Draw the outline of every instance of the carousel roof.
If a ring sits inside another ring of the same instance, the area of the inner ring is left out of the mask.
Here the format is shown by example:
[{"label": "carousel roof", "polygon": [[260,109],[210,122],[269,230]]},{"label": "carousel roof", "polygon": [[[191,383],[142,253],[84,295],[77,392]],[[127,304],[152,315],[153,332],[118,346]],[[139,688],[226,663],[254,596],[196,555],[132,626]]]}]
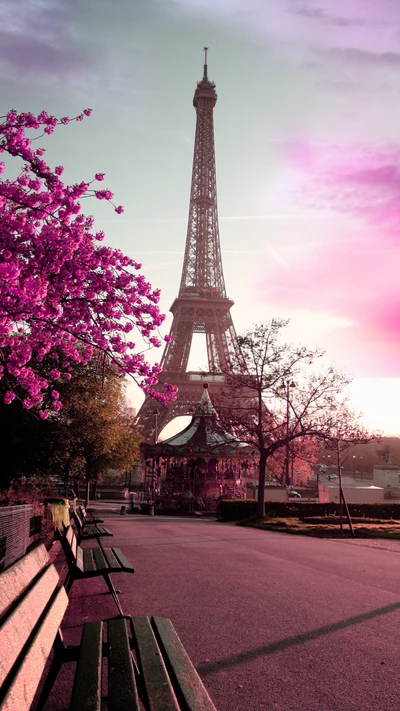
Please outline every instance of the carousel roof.
[{"label": "carousel roof", "polygon": [[159,456],[199,456],[204,455],[211,456],[244,457],[252,456],[252,449],[247,443],[243,442],[224,430],[218,420],[218,415],[211,401],[208,390],[208,385],[206,382],[203,386],[203,394],[188,426],[179,433],[157,444],[146,444],[142,445],[143,450],[146,457]]}]

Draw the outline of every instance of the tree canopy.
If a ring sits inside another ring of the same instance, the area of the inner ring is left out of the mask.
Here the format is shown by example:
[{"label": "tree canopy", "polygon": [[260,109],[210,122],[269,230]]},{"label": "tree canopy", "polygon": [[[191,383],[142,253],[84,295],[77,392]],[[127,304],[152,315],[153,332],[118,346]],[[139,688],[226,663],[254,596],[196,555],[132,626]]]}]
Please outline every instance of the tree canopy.
[{"label": "tree canopy", "polygon": [[63,399],[63,406],[54,423],[52,454],[52,463],[58,462],[65,476],[74,477],[82,476],[87,480],[95,480],[98,474],[110,468],[122,470],[129,469],[139,457],[140,436],[135,428],[134,417],[130,414],[126,405],[124,389],[124,381],[114,366],[108,365],[104,368],[99,359],[93,359],[87,364],[78,364],[74,368],[71,380],[60,383],[60,394]]},{"label": "tree canopy", "polygon": [[[132,376],[143,390],[162,403],[174,396],[175,388],[166,384],[162,392],[154,389],[161,368],[159,364],[151,365],[145,359],[142,348],[137,348],[136,339],[145,339],[146,347],[162,345],[156,331],[164,319],[158,308],[160,292],[152,287],[138,271],[142,266],[117,250],[101,244],[105,234],[101,231],[93,232],[94,218],[81,213],[80,200],[91,196],[111,203],[119,215],[123,210],[122,206],[114,206],[112,191],[91,186],[104,180],[104,174],[96,173],[92,178],[73,185],[65,185],[61,179],[63,167],[50,168],[43,159],[45,151],[42,147],[32,148],[31,132],[43,131],[38,138],[51,135],[57,126],[69,123],[67,116],[59,120],[43,111],[37,116],[12,110],[0,119],[0,153],[5,154],[6,162],[0,162],[0,174],[10,167],[14,177],[3,178],[0,183],[0,376],[4,403],[9,404],[17,397],[26,409],[36,408],[44,420],[50,411],[61,410],[60,390],[55,385],[63,373],[67,378],[72,364],[89,362],[95,352],[103,352],[121,373]],[[53,357],[53,366],[45,378],[38,365],[47,356]],[[47,408],[42,406],[44,394],[47,390],[52,394]],[[92,111],[87,109],[74,119],[79,122]]]},{"label": "tree canopy", "polygon": [[139,457],[140,436],[137,431],[134,417],[126,406],[124,380],[115,367],[95,358],[86,364],[73,364],[70,379],[60,378],[58,387],[63,401],[63,408],[58,412],[54,412],[44,421],[24,409],[15,400],[10,406],[0,405],[0,414],[3,469],[2,486],[7,486],[10,479],[37,476],[43,479],[52,474],[59,474],[66,480],[70,478],[83,478],[94,481],[99,473],[111,468],[122,471],[128,470]]}]

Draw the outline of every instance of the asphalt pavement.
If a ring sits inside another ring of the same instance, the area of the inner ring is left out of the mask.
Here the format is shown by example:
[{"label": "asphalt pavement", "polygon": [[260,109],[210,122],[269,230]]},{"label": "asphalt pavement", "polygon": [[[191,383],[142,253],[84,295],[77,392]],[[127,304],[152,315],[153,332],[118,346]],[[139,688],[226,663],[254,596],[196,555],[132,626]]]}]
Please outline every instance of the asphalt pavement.
[{"label": "asphalt pavement", "polygon": [[[119,547],[135,568],[135,575],[114,575],[124,613],[135,615],[160,615],[170,618],[219,711],[398,711],[400,704],[399,662],[400,658],[400,545],[386,548],[384,544],[317,539],[249,529],[214,521],[118,514],[121,501],[111,514],[104,510],[105,525],[115,533],[104,545]],[[118,613],[104,582],[97,580],[75,582],[70,593],[70,603],[64,622],[66,641],[75,641],[80,633],[79,620],[105,619]],[[54,709],[67,708],[62,677],[49,705]],[[63,575],[65,567],[61,552],[57,559],[57,567]]]}]

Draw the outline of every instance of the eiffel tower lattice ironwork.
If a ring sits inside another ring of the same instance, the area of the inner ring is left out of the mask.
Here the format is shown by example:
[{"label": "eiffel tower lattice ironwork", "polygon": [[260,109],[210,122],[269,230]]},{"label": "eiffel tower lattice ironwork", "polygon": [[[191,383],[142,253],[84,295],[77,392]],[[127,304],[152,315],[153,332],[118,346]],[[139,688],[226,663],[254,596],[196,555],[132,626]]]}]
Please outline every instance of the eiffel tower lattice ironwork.
[{"label": "eiffel tower lattice ironwork", "polygon": [[[234,302],[227,298],[222,267],[218,221],[214,137],[213,112],[217,99],[215,83],[208,80],[207,53],[206,47],[203,78],[197,85],[193,101],[197,116],[188,224],[184,259],[179,294],[171,306],[173,320],[170,332],[171,342],[166,345],[161,362],[162,370],[158,380],[176,385],[179,389],[177,400],[165,408],[152,398],[146,398],[138,414],[138,422],[146,438],[153,438],[169,422],[179,415],[191,415],[198,402],[203,382],[210,381],[214,395],[222,391],[224,378],[220,370],[232,352],[237,353],[237,339],[230,311]],[[187,371],[193,333],[205,333],[209,374]]]}]

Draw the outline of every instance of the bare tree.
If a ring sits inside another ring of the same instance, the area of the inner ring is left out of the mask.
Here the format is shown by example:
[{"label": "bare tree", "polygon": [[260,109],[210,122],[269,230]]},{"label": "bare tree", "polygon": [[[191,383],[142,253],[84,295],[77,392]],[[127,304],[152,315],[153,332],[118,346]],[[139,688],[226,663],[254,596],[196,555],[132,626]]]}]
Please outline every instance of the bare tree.
[{"label": "bare tree", "polygon": [[299,440],[328,440],[342,422],[352,422],[352,417],[343,391],[351,380],[348,376],[332,367],[317,367],[324,351],[281,342],[281,331],[288,324],[287,320],[273,319],[265,323],[255,325],[238,338],[241,356],[233,358],[221,368],[226,382],[225,395],[218,403],[218,410],[223,421],[237,437],[259,449],[259,476],[257,516],[262,517],[265,509],[264,496],[266,466],[269,459],[284,447],[289,457],[289,445]]},{"label": "bare tree", "polygon": [[345,507],[346,515],[351,533],[353,534],[353,529],[350,514],[344,494],[342,484],[342,474],[343,466],[349,455],[351,448],[357,444],[367,444],[374,440],[379,441],[381,433],[370,433],[363,427],[358,418],[348,410],[343,410],[340,419],[327,435],[323,436],[323,443],[326,450],[332,452],[336,460],[339,484],[339,499],[340,531],[343,536],[343,506]]}]

